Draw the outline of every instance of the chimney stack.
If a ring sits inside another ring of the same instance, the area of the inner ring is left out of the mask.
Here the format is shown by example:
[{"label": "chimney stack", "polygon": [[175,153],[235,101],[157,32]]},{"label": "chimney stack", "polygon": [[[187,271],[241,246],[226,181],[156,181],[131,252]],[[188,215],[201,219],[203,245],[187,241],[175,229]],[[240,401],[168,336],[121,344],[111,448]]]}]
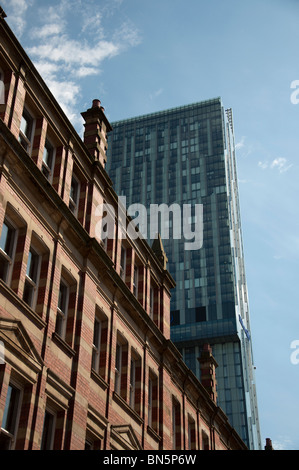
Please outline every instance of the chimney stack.
[{"label": "chimney stack", "polygon": [[87,111],[80,113],[85,121],[84,142],[93,158],[101,163],[104,168],[105,166],[107,158],[106,152],[107,150],[107,133],[111,131],[112,128],[104,113],[104,109],[101,105],[100,100],[94,99],[91,107]]},{"label": "chimney stack", "polygon": [[272,440],[270,438],[266,438],[266,443],[265,450],[274,450],[272,444]]},{"label": "chimney stack", "polygon": [[217,404],[216,378],[216,369],[218,365],[215,359],[212,354],[212,347],[208,344],[204,344],[201,354],[198,360],[200,364],[201,380],[202,385],[203,385],[209,394],[212,400]]}]

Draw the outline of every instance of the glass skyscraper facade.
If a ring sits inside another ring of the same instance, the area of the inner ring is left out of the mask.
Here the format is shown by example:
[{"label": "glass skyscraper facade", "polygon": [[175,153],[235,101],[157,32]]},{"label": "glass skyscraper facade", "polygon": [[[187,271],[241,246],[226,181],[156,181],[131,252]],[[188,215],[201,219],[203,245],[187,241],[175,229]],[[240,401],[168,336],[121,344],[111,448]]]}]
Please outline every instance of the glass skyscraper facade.
[{"label": "glass skyscraper facade", "polygon": [[127,205],[140,203],[149,209],[152,204],[167,204],[170,210],[173,203],[183,208],[186,203],[195,209],[196,204],[202,205],[202,225],[194,209],[190,218],[190,227],[194,230],[203,225],[203,242],[200,248],[186,250],[184,237],[177,239],[171,236],[174,225],[177,221],[171,216],[163,221],[169,230],[169,239],[163,239],[164,248],[168,258],[168,268],[177,285],[172,293],[171,308],[171,338],[181,352],[186,363],[200,380],[200,374],[198,358],[204,343],[209,342],[218,365],[217,372],[218,403],[229,418],[230,422],[250,449],[260,449],[261,445],[253,362],[249,312],[243,253],[238,191],[232,110],[224,110],[220,97],[219,98],[112,123],[113,131],[108,137],[107,168],[117,193],[126,197]]}]

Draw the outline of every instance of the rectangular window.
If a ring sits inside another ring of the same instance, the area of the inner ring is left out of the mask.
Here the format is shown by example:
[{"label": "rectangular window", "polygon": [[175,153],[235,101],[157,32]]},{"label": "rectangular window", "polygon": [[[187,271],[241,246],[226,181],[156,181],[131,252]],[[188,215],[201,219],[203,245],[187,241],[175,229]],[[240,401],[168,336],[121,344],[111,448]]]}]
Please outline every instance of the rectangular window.
[{"label": "rectangular window", "polygon": [[125,279],[126,261],[126,250],[122,245],[121,249],[121,253],[120,268],[120,275],[123,280]]},{"label": "rectangular window", "polygon": [[67,318],[69,299],[69,288],[63,279],[60,283],[59,294],[56,323],[55,332],[64,339],[65,339],[66,329]]},{"label": "rectangular window", "polygon": [[54,149],[53,147],[48,140],[46,140],[44,149],[42,165],[42,172],[46,178],[50,181],[52,179],[52,175],[54,160]]},{"label": "rectangular window", "polygon": [[181,418],[180,403],[175,400],[173,400],[172,413],[172,420],[173,430],[172,428],[173,434],[173,450],[180,450],[181,448]]},{"label": "rectangular window", "polygon": [[154,291],[153,287],[150,287],[150,313],[149,311],[150,315],[150,318],[153,319],[154,315]]},{"label": "rectangular window", "polygon": [[99,371],[100,362],[101,342],[101,329],[102,331],[101,325],[102,327],[101,322],[99,319],[95,318],[94,327],[93,345],[92,358],[92,367],[95,371]]},{"label": "rectangular window", "polygon": [[148,392],[148,424],[151,428],[152,427],[153,409],[153,382],[151,378],[152,377],[149,377]]},{"label": "rectangular window", "polygon": [[34,308],[34,304],[35,304],[38,286],[39,273],[40,269],[40,256],[31,246],[29,253],[27,265],[25,284],[23,296],[23,300],[31,307]]},{"label": "rectangular window", "polygon": [[2,228],[0,243],[0,277],[4,282],[8,282],[10,272],[13,262],[14,251],[16,238],[16,230],[9,221],[5,218]]},{"label": "rectangular window", "polygon": [[206,321],[206,307],[196,307],[195,314],[196,312],[196,322],[202,322]]},{"label": "rectangular window", "polygon": [[133,284],[133,292],[136,298],[138,295],[138,267],[136,266],[134,267]]},{"label": "rectangular window", "polygon": [[188,419],[188,446],[189,450],[195,450],[196,448],[196,438],[195,427],[195,423],[194,419],[189,416]]},{"label": "rectangular window", "polygon": [[132,408],[136,407],[135,406],[135,397],[136,377],[136,361],[133,359],[131,359],[130,376],[130,388],[129,403]]},{"label": "rectangular window", "polygon": [[209,450],[209,438],[207,434],[203,431],[202,432],[202,449],[205,450]]},{"label": "rectangular window", "polygon": [[141,358],[136,352],[132,350],[131,355],[130,371],[129,384],[129,404],[136,412],[140,414],[141,410]]},{"label": "rectangular window", "polygon": [[156,432],[158,432],[158,377],[150,372],[148,386],[148,425]]},{"label": "rectangular window", "polygon": [[8,388],[5,406],[3,416],[1,429],[0,440],[0,450],[9,450],[14,447],[18,428],[18,423],[20,411],[21,401],[21,390],[13,385],[11,383]]},{"label": "rectangular window", "polygon": [[29,152],[31,148],[31,143],[33,131],[33,119],[29,112],[24,108],[23,113],[21,120],[19,137],[19,141],[26,151]]},{"label": "rectangular window", "polygon": [[78,210],[79,199],[80,189],[80,183],[76,176],[74,174],[72,177],[70,192],[69,207],[72,212],[76,215]]},{"label": "rectangular window", "polygon": [[115,369],[115,392],[119,394],[120,394],[121,386],[121,376],[122,356],[122,345],[118,343],[117,342],[116,349]]},{"label": "rectangular window", "polygon": [[55,425],[56,418],[55,414],[46,410],[44,418],[42,437],[41,450],[52,450],[54,441]]}]

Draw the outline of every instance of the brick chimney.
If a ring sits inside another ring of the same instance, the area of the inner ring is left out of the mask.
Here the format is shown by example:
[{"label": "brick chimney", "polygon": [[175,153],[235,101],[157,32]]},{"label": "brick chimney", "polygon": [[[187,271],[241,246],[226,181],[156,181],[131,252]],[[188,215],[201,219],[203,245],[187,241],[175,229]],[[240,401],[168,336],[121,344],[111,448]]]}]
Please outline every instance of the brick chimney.
[{"label": "brick chimney", "polygon": [[266,438],[266,443],[265,450],[274,450],[272,444],[272,440],[270,438]]},{"label": "brick chimney", "polygon": [[212,354],[212,347],[208,344],[204,344],[201,354],[198,360],[200,364],[201,380],[202,385],[205,387],[211,398],[216,404],[217,402],[216,379],[216,369],[218,365],[215,359]]},{"label": "brick chimney", "polygon": [[82,116],[85,121],[84,142],[92,156],[101,163],[104,168],[105,166],[107,158],[106,152],[107,150],[107,133],[111,131],[112,128],[104,113],[104,109],[101,105],[100,99],[94,99],[92,105],[93,106],[86,111],[81,113]]}]

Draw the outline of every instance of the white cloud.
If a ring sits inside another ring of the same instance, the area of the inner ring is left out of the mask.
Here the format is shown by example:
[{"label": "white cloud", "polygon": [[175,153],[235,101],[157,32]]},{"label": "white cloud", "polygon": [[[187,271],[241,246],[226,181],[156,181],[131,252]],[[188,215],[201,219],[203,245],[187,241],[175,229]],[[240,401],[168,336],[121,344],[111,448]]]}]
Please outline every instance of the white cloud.
[{"label": "white cloud", "polygon": [[28,54],[55,97],[70,119],[79,113],[75,111],[81,90],[80,81],[101,73],[103,62],[120,54],[128,48],[135,46],[140,42],[140,35],[134,25],[125,17],[117,16],[122,0],[112,0],[103,4],[99,10],[93,0],[62,0],[49,4],[32,0],[4,0],[9,6],[9,14],[17,25],[17,29],[22,32],[26,29],[25,13],[34,13],[30,8],[34,2],[35,27],[27,32],[32,47],[25,47]]},{"label": "white cloud", "polygon": [[271,162],[271,168],[277,168],[281,174],[282,173],[288,171],[293,165],[287,163],[287,159],[285,158],[277,158]]},{"label": "white cloud", "polygon": [[88,12],[84,14],[87,15],[83,18],[82,31],[84,33],[88,33],[92,32],[94,35],[95,31],[100,36],[104,35],[104,30],[102,25],[102,21],[103,17],[102,14],[98,13],[91,15]]},{"label": "white cloud", "polygon": [[57,35],[63,32],[64,25],[61,21],[61,23],[50,23],[46,24],[42,27],[36,28],[34,28],[31,32],[32,37],[41,39],[43,38],[47,38],[50,36]]},{"label": "white cloud", "polygon": [[8,20],[16,35],[21,36],[25,29],[26,25],[26,21],[25,16],[27,9],[33,5],[34,0],[2,0],[3,6],[5,11],[8,16]]},{"label": "white cloud", "polygon": [[268,162],[265,162],[259,161],[258,164],[259,167],[263,169],[267,169],[268,167]]},{"label": "white cloud", "polygon": [[294,164],[289,164],[287,159],[285,158],[280,157],[275,159],[270,163],[267,161],[261,162],[263,161],[259,161],[258,164],[259,167],[264,170],[269,168],[272,169],[276,169],[281,173],[283,173],[289,170],[293,165]]},{"label": "white cloud", "polygon": [[129,46],[130,47],[137,46],[140,42],[141,41],[140,37],[140,33],[132,24],[128,19],[127,21],[122,24],[113,35],[113,41],[118,44],[121,49],[121,50],[125,49]]},{"label": "white cloud", "polygon": [[235,148],[237,150],[238,150],[244,147],[245,143],[245,138],[244,135],[238,143],[236,143]]},{"label": "white cloud", "polygon": [[246,141],[246,137],[244,136],[242,136],[240,140],[235,144],[235,149],[238,154],[239,157],[245,158],[249,156],[252,152],[253,148],[252,149],[252,144],[249,144],[244,141]]},{"label": "white cloud", "polygon": [[278,440],[274,440],[272,443],[273,449],[276,450],[292,450],[293,441],[290,438],[286,437],[279,437]]},{"label": "white cloud", "polygon": [[41,62],[35,62],[35,65],[38,71],[44,80],[48,82],[48,81],[53,80],[55,76],[59,71],[59,67],[57,64],[49,62],[43,61],[39,61]]},{"label": "white cloud", "polygon": [[59,62],[69,65],[78,65],[87,66],[85,65],[97,66],[105,59],[113,56],[117,54],[119,50],[119,46],[108,41],[100,41],[94,45],[75,40],[70,39],[66,35],[56,36],[50,42],[29,48],[29,54],[43,60],[47,59],[48,61]]},{"label": "white cloud", "polygon": [[83,66],[78,69],[76,74],[77,74],[78,77],[85,77],[91,75],[95,75],[99,74],[99,70],[98,69],[93,67],[89,67]]}]

